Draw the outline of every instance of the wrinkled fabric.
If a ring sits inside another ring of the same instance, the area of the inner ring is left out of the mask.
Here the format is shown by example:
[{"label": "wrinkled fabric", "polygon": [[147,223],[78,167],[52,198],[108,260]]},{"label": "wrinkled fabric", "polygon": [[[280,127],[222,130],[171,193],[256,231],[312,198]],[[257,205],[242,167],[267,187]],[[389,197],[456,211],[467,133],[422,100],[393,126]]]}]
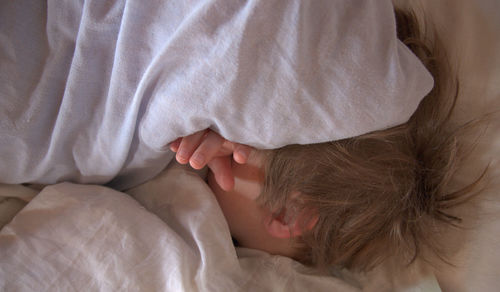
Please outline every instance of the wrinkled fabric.
[{"label": "wrinkled fabric", "polygon": [[273,148],[296,143],[304,144],[340,139],[390,127],[407,121],[420,101],[433,85],[433,80],[418,59],[397,39],[392,5],[389,0],[284,1],[272,0],[231,1],[227,0],[162,1],[119,0],[57,1],[18,0],[1,2],[0,11],[0,182],[50,184],[65,181],[102,184],[106,183],[118,189],[124,189],[149,179],[159,172],[172,157],[166,144],[177,138],[207,128],[215,130],[227,139],[261,148]]},{"label": "wrinkled fabric", "polygon": [[183,168],[172,168],[147,183],[129,191],[141,204],[128,195],[102,186],[64,183],[44,188],[13,220],[0,231],[0,290],[7,291],[227,291],[333,291],[359,291],[356,287],[338,278],[321,276],[290,259],[279,256],[272,256],[262,252],[243,249],[237,252],[233,246],[228,226],[213,194],[203,180],[194,173]]}]

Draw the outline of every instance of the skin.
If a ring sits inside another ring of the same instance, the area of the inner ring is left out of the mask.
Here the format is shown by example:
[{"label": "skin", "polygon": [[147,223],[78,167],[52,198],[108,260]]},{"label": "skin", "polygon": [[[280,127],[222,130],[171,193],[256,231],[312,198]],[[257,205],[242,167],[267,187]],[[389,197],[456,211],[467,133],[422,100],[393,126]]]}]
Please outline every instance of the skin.
[{"label": "skin", "polygon": [[242,246],[262,250],[272,254],[276,254],[293,257],[296,251],[291,245],[290,236],[295,233],[290,231],[290,226],[272,217],[272,212],[258,204],[256,200],[261,193],[264,180],[263,161],[263,156],[261,152],[248,146],[235,143],[226,140],[213,131],[206,130],[178,139],[170,144],[170,149],[175,152],[177,161],[182,164],[190,164],[193,168],[198,169],[209,166],[208,183],[213,191],[227,221],[232,235]]},{"label": "skin", "polygon": [[248,146],[228,141],[215,132],[209,130],[205,130],[176,140],[170,144],[170,149],[176,153],[176,160],[183,165],[188,163],[195,169],[200,169],[206,166],[214,173],[215,179],[220,187],[225,190],[230,190],[234,188],[234,177],[232,173],[232,159],[239,164],[245,164],[254,149]]}]

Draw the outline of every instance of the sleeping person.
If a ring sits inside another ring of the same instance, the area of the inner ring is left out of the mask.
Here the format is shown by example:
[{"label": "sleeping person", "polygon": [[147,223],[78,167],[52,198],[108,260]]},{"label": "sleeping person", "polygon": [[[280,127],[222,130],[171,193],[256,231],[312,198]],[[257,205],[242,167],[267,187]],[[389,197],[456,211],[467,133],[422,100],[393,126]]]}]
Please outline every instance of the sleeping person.
[{"label": "sleeping person", "polygon": [[[397,257],[408,263],[419,257],[429,258],[442,254],[433,232],[460,221],[447,210],[469,199],[470,188],[449,193],[447,187],[457,162],[456,130],[448,123],[456,98],[453,81],[446,63],[434,48],[439,42],[428,44],[411,15],[398,11],[395,18],[391,1],[258,1],[159,1],[145,5],[143,1],[116,1],[87,1],[83,4],[65,3],[32,4],[19,1],[1,3],[7,7],[24,6],[17,10],[46,25],[15,26],[18,30],[6,31],[0,70],[0,165],[0,182],[12,184],[28,183],[55,184],[62,182],[78,183],[82,190],[90,184],[105,185],[119,191],[127,190],[149,180],[162,171],[174,157],[169,148],[177,152],[176,159],[197,169],[209,166],[208,182],[239,245],[289,257],[321,269],[335,266],[367,271],[387,258]],[[0,16],[0,22],[16,21],[17,14]],[[18,46],[28,39],[38,43],[31,46]]]},{"label": "sleeping person", "polygon": [[365,272],[391,257],[409,264],[419,257],[432,261],[446,256],[436,235],[446,228],[459,223],[461,219],[448,213],[450,209],[465,202],[470,198],[479,179],[463,189],[449,192],[449,183],[460,157],[461,148],[457,143],[457,137],[464,129],[451,125],[449,120],[456,98],[455,85],[449,80],[451,72],[437,42],[431,43],[420,33],[416,19],[410,12],[396,10],[398,36],[422,61],[433,75],[435,82],[434,88],[423,100],[408,122],[395,127],[337,141],[306,145],[291,145],[273,150],[259,150],[226,140],[211,130],[202,131],[176,140],[170,146],[178,162],[201,170],[206,164],[210,168],[208,182],[225,216],[232,234],[240,246],[252,248],[290,257],[319,268],[342,267]]}]

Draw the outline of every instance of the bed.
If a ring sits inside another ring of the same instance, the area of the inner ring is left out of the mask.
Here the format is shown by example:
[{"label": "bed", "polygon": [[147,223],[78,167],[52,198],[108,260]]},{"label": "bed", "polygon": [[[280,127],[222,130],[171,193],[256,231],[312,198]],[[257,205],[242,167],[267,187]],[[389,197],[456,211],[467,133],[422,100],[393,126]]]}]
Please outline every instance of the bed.
[{"label": "bed", "polygon": [[[50,186],[13,184],[0,184],[0,222],[3,227],[0,233],[0,286],[2,290],[41,291],[93,290],[190,291],[474,291],[495,291],[500,283],[500,252],[496,249],[500,236],[500,168],[497,161],[500,154],[499,115],[490,117],[487,129],[462,138],[466,143],[475,144],[474,149],[463,165],[455,179],[456,187],[479,175],[485,166],[489,165],[485,188],[480,197],[459,211],[467,227],[450,235],[449,245],[454,266],[446,265],[430,267],[422,263],[404,272],[397,271],[390,265],[377,268],[368,274],[360,275],[341,270],[324,276],[287,258],[233,246],[226,223],[213,197],[207,196],[208,192],[199,175],[186,168],[171,164],[157,176],[144,182],[147,172],[156,172],[164,168],[173,154],[160,147],[171,138],[144,131],[146,138],[159,147],[154,152],[144,148],[139,157],[119,156],[121,145],[131,145],[136,137],[129,133],[108,147],[117,147],[116,157],[109,157],[110,165],[113,159],[120,159],[127,165],[142,170],[141,160],[159,161],[141,176],[136,173],[126,174],[117,180],[108,181],[119,169],[99,169],[100,173],[73,177],[78,183],[62,183]],[[452,58],[459,66],[461,92],[454,119],[458,124],[500,108],[500,22],[496,14],[500,6],[496,1],[429,1],[396,1],[397,6],[412,7],[430,17],[447,45]],[[56,2],[20,1],[16,4],[2,3],[2,30],[26,32],[25,39],[40,41],[38,35],[43,27],[48,27],[42,11]],[[242,136],[230,126],[216,129],[227,137],[259,147],[276,147],[289,142],[272,137],[261,137],[269,129],[259,128]],[[299,130],[310,135],[293,142],[318,141],[325,138],[324,133],[310,130],[315,126],[304,121],[315,108],[298,116],[296,127],[291,127],[286,135]],[[60,54],[45,56],[43,50],[27,45],[21,48],[41,59],[65,60]],[[155,116],[170,127],[179,127],[175,137],[187,134],[193,129],[182,129],[159,113]],[[90,87],[97,80],[87,80],[75,88],[59,88],[58,91],[79,90]],[[58,15],[56,19],[75,25],[74,15]],[[29,68],[43,68],[43,63],[26,60],[22,63]],[[101,21],[111,21],[105,18],[122,8],[111,5]],[[107,107],[111,116],[121,114],[116,108],[124,105],[113,104]],[[83,153],[82,163],[96,162],[92,158],[95,153]],[[192,190],[190,197],[181,191],[179,186],[189,184]],[[192,118],[193,126],[206,127],[206,121]],[[168,78],[154,73],[157,68],[145,68],[154,78]],[[178,89],[192,94],[194,89],[185,84]],[[127,87],[105,88],[108,92],[127,90]],[[139,104],[136,108],[139,115],[148,105]],[[39,115],[45,104],[32,108]],[[15,50],[4,47],[4,52],[15,55]],[[143,127],[132,120],[129,128]],[[38,166],[26,163],[26,167],[36,171]],[[60,5],[85,5],[68,1]],[[79,66],[69,76],[79,76]],[[352,129],[346,129],[346,136],[355,135]],[[118,67],[122,70],[137,70],[141,68]],[[106,186],[94,185],[100,181],[107,182]],[[116,64],[128,64],[122,60],[115,59]],[[229,113],[219,108],[221,117]],[[284,123],[282,117],[271,124]],[[156,90],[144,86],[140,91]],[[67,32],[63,29],[59,32],[63,38]],[[81,33],[78,37],[96,37]],[[152,15],[158,17],[153,11],[143,10]],[[92,54],[91,48],[81,53]],[[127,12],[134,14],[132,5]],[[121,50],[130,50],[135,47],[125,47]],[[156,32],[171,28],[161,27]],[[107,143],[104,138],[96,143]],[[9,82],[15,82],[16,75]],[[215,92],[223,90],[210,88]],[[287,125],[294,121],[286,120]]]}]

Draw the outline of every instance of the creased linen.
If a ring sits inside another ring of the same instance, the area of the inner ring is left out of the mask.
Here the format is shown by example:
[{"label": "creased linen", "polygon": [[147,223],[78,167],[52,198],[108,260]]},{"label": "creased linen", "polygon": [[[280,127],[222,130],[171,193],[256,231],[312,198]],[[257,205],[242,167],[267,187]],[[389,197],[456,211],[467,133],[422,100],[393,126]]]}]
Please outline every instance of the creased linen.
[{"label": "creased linen", "polygon": [[227,224],[214,196],[204,181],[197,175],[183,168],[172,168],[150,182],[129,191],[141,204],[128,195],[102,186],[64,183],[44,188],[13,220],[0,231],[0,291],[66,291],[71,290],[96,291],[253,291],[303,291],[310,288],[315,291],[359,291],[354,286],[338,278],[319,276],[290,259],[257,251],[242,251],[244,255],[239,259],[232,242]]},{"label": "creased linen", "polygon": [[57,1],[16,0],[2,2],[0,8],[0,159],[0,182],[49,184],[63,181],[108,184],[120,190],[154,177],[172,157],[166,145],[177,138],[210,127],[228,139],[261,148],[273,148],[295,143],[312,143],[345,138],[393,126],[406,121],[433,84],[432,78],[415,56],[397,39],[392,5],[389,0],[282,1],[278,0],[231,1],[227,0],[166,1],[115,0]]}]

